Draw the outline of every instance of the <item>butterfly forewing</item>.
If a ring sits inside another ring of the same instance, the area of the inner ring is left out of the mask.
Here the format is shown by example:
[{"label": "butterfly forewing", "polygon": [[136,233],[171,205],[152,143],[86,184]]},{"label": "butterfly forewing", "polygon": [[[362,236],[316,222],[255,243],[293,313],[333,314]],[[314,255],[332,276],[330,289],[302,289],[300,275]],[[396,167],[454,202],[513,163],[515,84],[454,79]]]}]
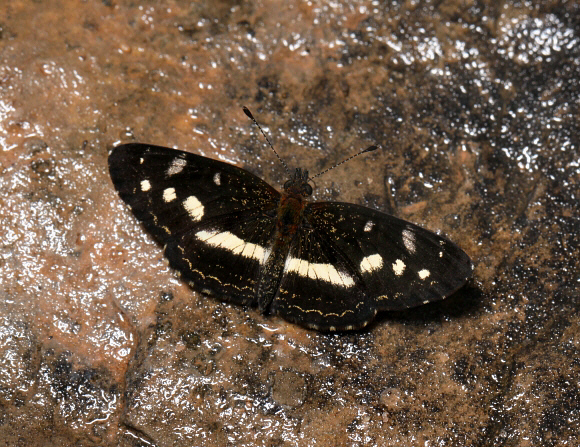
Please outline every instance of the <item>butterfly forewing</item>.
[{"label": "butterfly forewing", "polygon": [[184,277],[201,290],[238,303],[251,303],[254,285],[260,273],[260,266],[264,261],[272,242],[275,223],[276,209],[280,193],[253,174],[229,164],[181,151],[150,145],[134,143],[116,147],[109,157],[109,168],[112,180],[122,199],[129,205],[136,216],[155,237],[164,245],[170,265],[180,271]]},{"label": "butterfly forewing", "polygon": [[256,211],[223,216],[218,222],[212,221],[206,226],[202,224],[193,231],[185,233],[180,237],[170,241],[166,245],[165,252],[171,266],[177,270],[199,290],[237,304],[257,305],[255,291],[265,262],[270,252],[270,245],[274,237],[275,219]]},{"label": "butterfly forewing", "polygon": [[472,265],[470,259],[458,246],[441,236],[398,218],[364,207],[346,203],[330,202],[311,203],[307,208],[306,219],[313,228],[338,252],[351,263],[357,273],[361,277],[368,300],[375,303],[377,310],[399,310],[443,299],[458,290],[472,274]]}]

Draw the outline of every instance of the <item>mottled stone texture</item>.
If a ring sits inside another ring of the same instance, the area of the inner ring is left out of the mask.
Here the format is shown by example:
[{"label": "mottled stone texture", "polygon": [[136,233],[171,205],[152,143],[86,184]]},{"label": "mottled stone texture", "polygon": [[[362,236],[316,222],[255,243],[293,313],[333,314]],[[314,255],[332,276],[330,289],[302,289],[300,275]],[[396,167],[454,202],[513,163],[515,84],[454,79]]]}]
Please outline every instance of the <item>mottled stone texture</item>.
[{"label": "mottled stone texture", "polygon": [[[0,5],[0,446],[413,446],[572,446],[580,444],[579,211],[580,180],[580,8],[577,2],[297,1],[242,2],[15,0]],[[238,164],[280,186],[285,172],[241,109],[244,104],[253,111],[288,164],[318,171],[373,143],[383,148],[317,179],[317,198],[356,202],[386,211],[446,234],[468,252],[476,264],[473,282],[446,301],[405,312],[382,315],[367,331],[321,335],[252,310],[224,304],[190,291],[165,265],[160,247],[145,233],[115,193],[106,170],[107,151],[117,142],[139,141],[177,147]]]}]

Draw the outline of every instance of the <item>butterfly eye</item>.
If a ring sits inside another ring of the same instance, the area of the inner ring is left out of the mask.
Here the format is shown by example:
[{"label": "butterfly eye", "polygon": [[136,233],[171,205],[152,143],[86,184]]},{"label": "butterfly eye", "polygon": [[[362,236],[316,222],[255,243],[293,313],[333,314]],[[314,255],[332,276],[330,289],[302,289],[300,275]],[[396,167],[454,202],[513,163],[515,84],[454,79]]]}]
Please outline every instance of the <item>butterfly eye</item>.
[{"label": "butterfly eye", "polygon": [[313,189],[311,185],[307,183],[305,183],[303,187],[303,195],[308,196],[312,195],[313,191]]}]

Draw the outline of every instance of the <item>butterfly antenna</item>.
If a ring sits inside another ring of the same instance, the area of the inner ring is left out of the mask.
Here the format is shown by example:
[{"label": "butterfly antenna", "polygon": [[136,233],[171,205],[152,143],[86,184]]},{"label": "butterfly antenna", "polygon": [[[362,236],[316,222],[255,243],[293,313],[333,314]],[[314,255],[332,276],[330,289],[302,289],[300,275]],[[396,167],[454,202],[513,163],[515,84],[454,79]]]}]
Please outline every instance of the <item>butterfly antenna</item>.
[{"label": "butterfly antenna", "polygon": [[283,165],[288,173],[292,176],[292,174],[286,163],[283,160],[276,151],[265,133],[250,111],[247,107],[243,106],[243,110],[246,115],[250,118],[259,129],[278,159]]},{"label": "butterfly antenna", "polygon": [[309,180],[312,180],[345,163],[362,154],[373,151],[379,148],[377,147],[379,146],[373,145],[353,155],[323,171],[314,176],[309,178]]}]

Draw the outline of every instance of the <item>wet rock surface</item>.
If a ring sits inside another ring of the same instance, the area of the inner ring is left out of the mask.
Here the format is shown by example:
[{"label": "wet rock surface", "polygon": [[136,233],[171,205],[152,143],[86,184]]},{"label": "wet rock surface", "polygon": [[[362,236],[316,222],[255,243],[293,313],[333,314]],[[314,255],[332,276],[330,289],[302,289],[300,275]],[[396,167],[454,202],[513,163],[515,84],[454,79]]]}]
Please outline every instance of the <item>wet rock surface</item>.
[{"label": "wet rock surface", "polygon": [[[573,2],[407,2],[403,3],[355,2],[86,2],[6,2],[0,5],[0,411],[0,446],[74,446],[109,445],[132,446],[486,445],[533,446],[577,445],[580,422],[579,244],[580,144],[580,8]],[[191,291],[166,265],[160,247],[147,235],[115,193],[107,173],[107,153],[114,144],[134,140],[175,147],[235,163],[281,187],[285,172],[240,108],[244,104],[253,111],[288,164],[317,172],[374,143],[383,148],[317,179],[316,199],[362,203],[445,233],[474,259],[474,280],[448,300],[403,312],[383,314],[365,331],[335,334],[312,332],[250,309],[229,305]]]}]

